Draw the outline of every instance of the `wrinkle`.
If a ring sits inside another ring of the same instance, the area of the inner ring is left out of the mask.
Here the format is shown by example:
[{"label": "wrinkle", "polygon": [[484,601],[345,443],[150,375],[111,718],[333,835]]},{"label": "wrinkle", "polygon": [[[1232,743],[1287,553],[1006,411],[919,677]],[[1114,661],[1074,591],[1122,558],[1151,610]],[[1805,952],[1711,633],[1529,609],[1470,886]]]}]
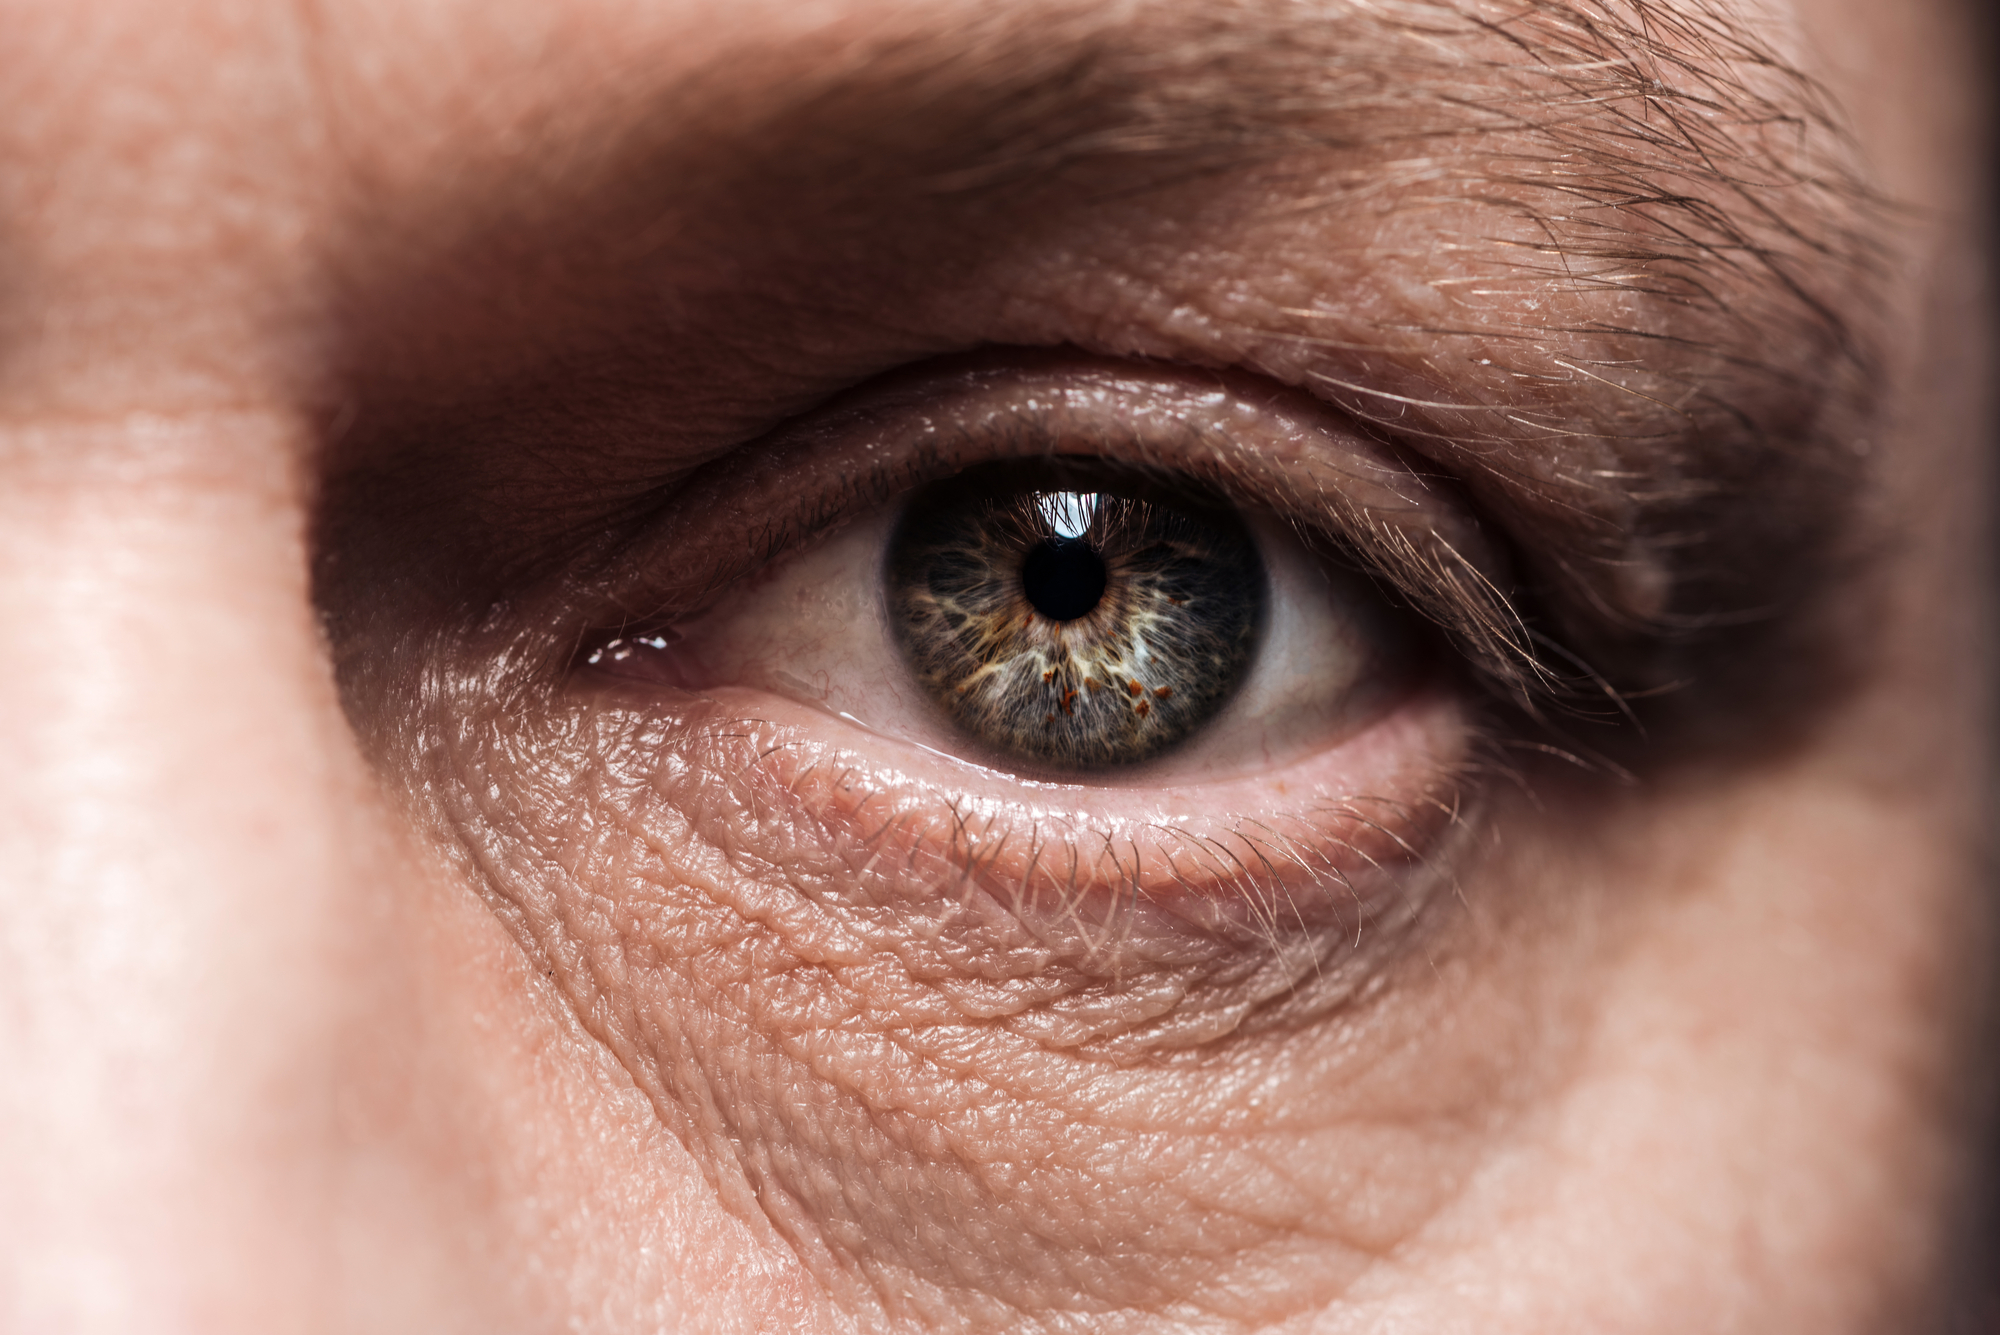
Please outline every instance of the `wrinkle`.
[{"label": "wrinkle", "polygon": [[[850,844],[816,839],[832,807],[790,797],[843,791],[858,780],[751,719],[686,731],[573,712],[560,735],[533,723],[575,702],[518,694],[497,710],[479,683],[446,683],[424,708],[459,717],[437,774],[448,837],[494,848],[479,868],[532,947],[561,962],[566,993],[743,1210],[758,1217],[831,1288],[848,1283],[891,1316],[1064,1327],[1133,1312],[1192,1312],[1267,1265],[1275,1293],[1290,1283],[1280,1259],[1301,1229],[1342,1244],[1337,1263],[1268,1309],[1327,1301],[1437,1203],[1382,1172],[1325,1185],[1325,1217],[1302,1221],[1296,1197],[1259,1201],[1211,1137],[1224,1097],[1209,1088],[1316,1020],[1325,1042],[1390,985],[1356,978],[1344,949],[1388,952],[1446,877],[1379,892],[1382,870],[1428,848],[1398,828],[1434,809],[1457,828],[1459,793],[1333,813],[1352,830],[1321,842],[1256,828],[1220,837],[1229,855],[1155,865],[1082,825],[1053,819],[1025,849],[993,834],[976,805],[951,808],[945,856],[925,856],[917,816],[858,803]],[[1729,523],[1752,494],[1785,515],[1768,536],[1774,603],[1824,577],[1822,537],[1858,474],[1830,446],[1862,413],[1869,203],[1828,119],[1768,117],[1778,94],[1716,83],[1673,45],[1720,42],[1719,30],[1630,33],[1611,17],[1650,19],[1654,7],[1539,1],[1481,28],[1479,4],[1417,3],[1338,10],[1396,41],[1356,42],[1322,97],[1280,107],[1257,99],[1300,86],[1207,66],[1184,88],[1108,48],[1053,72],[1057,105],[1027,100],[1025,144],[986,114],[1007,70],[933,116],[913,118],[894,61],[827,62],[804,100],[721,136],[727,166],[657,137],[603,159],[636,195],[573,211],[596,229],[566,234],[629,289],[690,298],[701,238],[645,222],[667,178],[729,229],[776,195],[902,257],[872,225],[884,203],[959,223],[1021,191],[1036,207],[1111,161],[1089,209],[1126,197],[1147,209],[1209,170],[1312,171],[1327,187],[1319,244],[1377,201],[1384,235],[1412,254],[1452,243],[1470,275],[1416,267],[1395,302],[1336,288],[1235,312],[1195,277],[1145,295],[1176,319],[1199,305],[1214,358],[1300,382],[1470,491],[1523,550],[1524,581],[1379,515],[1371,533],[1417,583],[1469,585],[1479,611],[1460,620],[1530,665],[1577,676],[1620,706],[1662,671],[1635,651],[1716,612],[1700,564],[1743,557]],[[587,458],[638,481],[607,510],[574,486],[528,517],[586,528],[686,485],[702,451],[731,469],[722,438],[696,445],[627,427]],[[836,247],[799,257],[774,241],[773,283],[804,267],[843,275],[780,312],[821,317],[936,278],[931,268],[855,280]],[[788,413],[875,368],[839,361],[818,390],[784,374],[782,331],[749,344],[766,369],[758,411]],[[1174,922],[1155,897],[1191,879],[1271,888],[1235,920]],[[1518,66],[1573,101],[1477,85],[1510,69],[1456,40],[1467,28],[1578,57]],[[1193,143],[1201,119],[1139,99],[1195,90],[1272,116]],[[484,777],[539,794],[546,811],[484,810],[452,786]],[[1310,75],[1353,30],[1334,24],[1279,56]],[[1800,133],[1778,180],[1743,176],[1776,127]],[[1813,280],[1858,294],[1825,301],[1788,266],[1794,254],[1824,259]],[[1202,39],[1183,52],[1229,65],[1260,46]],[[722,295],[761,314],[769,308],[733,269]],[[1031,1165],[1014,1175],[974,1173],[998,1148]],[[588,827],[547,817],[578,801],[605,813]],[[1345,137],[1296,133],[1311,117],[1338,115]],[[1221,965],[1202,933],[1253,952]],[[1013,857],[1038,881],[992,886]],[[1789,192],[1795,211],[1759,211],[1763,191]],[[1339,904],[1278,902],[1300,884]],[[1796,102],[1788,71],[1749,62]],[[766,555],[784,535],[754,528],[746,543]],[[1416,217],[1444,218],[1457,235],[1426,236]],[[1357,1141],[1318,1164],[1349,1171]],[[1150,1231],[1118,1234],[1110,1207]],[[729,418],[703,397],[690,419]],[[531,850],[584,840],[582,856]],[[1424,156],[1379,152],[1417,138]],[[518,235],[484,254],[519,257]]]},{"label": "wrinkle", "polygon": [[[1309,1232],[1352,1261],[1313,1266],[1306,1291],[1273,1258],[1296,1244],[1298,1202],[1228,1168],[1237,1141],[1220,1135],[1223,1098],[1199,1071],[1083,1057],[1094,1036],[1154,1030],[1146,1045],[1185,1043],[1196,1053],[1289,990],[1349,929],[1321,932],[1306,916],[1268,957],[1170,949],[1159,961],[1114,964],[1152,929],[1119,920],[1040,940],[983,983],[965,962],[1013,946],[1023,905],[983,891],[966,901],[940,897],[935,915],[899,894],[880,897],[850,874],[880,848],[832,857],[787,784],[854,786],[858,765],[776,744],[771,726],[717,716],[708,732],[641,713],[570,715],[547,699],[523,699],[502,743],[492,713],[447,707],[434,761],[446,824],[533,950],[549,958],[585,1025],[604,1040],[714,1176],[724,1199],[764,1220],[822,1283],[856,1301],[858,1283],[885,1318],[1039,1330],[1141,1328],[1163,1317],[1229,1323],[1252,1306],[1267,1315],[1322,1301],[1369,1253],[1345,1247],[1337,1202]],[[1147,1220],[1145,1238],[1111,1239],[1118,1219]],[[967,954],[953,944],[969,926],[990,935]],[[983,834],[976,820],[962,828],[974,861]],[[507,798],[487,799],[488,775]],[[753,803],[745,780],[766,784]]]},{"label": "wrinkle", "polygon": [[[1457,478],[1517,544],[1522,585],[1493,606],[1472,571],[1408,570],[1461,593],[1426,610],[1513,670],[1525,695],[1646,697],[1665,684],[1724,679],[1717,625],[1768,627],[1776,645],[1822,611],[1856,541],[1855,500],[1867,471],[1848,447],[1874,413],[1876,296],[1889,213],[1870,186],[1836,107],[1727,0],[1410,0],[1408,4],[1240,3],[1108,21],[1068,6],[1002,7],[943,32],[913,10],[908,29],[852,43],[747,52],[718,111],[705,73],[607,89],[602,124],[566,115],[577,139],[559,180],[530,197],[561,202],[555,217],[529,203],[517,156],[454,163],[459,195],[426,201],[445,217],[489,187],[508,202],[505,227],[382,271],[399,329],[419,329],[497,278],[532,317],[537,350],[582,340],[561,375],[601,385],[621,355],[657,376],[665,359],[722,358],[675,396],[672,433],[607,429],[589,446],[595,478],[657,497],[690,471],[831,394],[916,357],[1016,341],[1145,343],[1144,352],[1245,366],[1307,388],[1387,439]],[[1120,322],[1093,296],[1092,321],[994,318],[964,331],[921,295],[1001,279],[1016,310],[1078,292],[1075,267],[1108,232],[1118,251],[1159,256],[1132,270],[1139,299],[1160,307]],[[1226,302],[1186,262],[1206,234],[1254,247],[1272,273],[1220,286]],[[692,350],[629,292],[679,310],[715,347]],[[824,220],[808,239],[758,221],[779,200]],[[1177,348],[1120,325],[1201,322]],[[523,253],[556,276],[551,293],[519,278]],[[393,397],[398,375],[357,364],[358,381]],[[829,328],[864,334],[822,370]],[[577,531],[603,533],[603,508],[576,499]],[[1274,254],[1243,233],[1245,226],[1295,233]],[[1258,300],[1258,289],[1303,285],[1305,300]],[[726,385],[766,367],[740,406]],[[456,323],[505,331],[507,310]],[[897,347],[878,364],[853,349],[885,340]],[[544,482],[574,491],[573,468],[545,470]],[[1744,718],[1780,712],[1771,698],[1745,705]],[[694,120],[670,113],[691,100],[711,110]],[[615,498],[610,513],[629,518],[634,490]]]}]

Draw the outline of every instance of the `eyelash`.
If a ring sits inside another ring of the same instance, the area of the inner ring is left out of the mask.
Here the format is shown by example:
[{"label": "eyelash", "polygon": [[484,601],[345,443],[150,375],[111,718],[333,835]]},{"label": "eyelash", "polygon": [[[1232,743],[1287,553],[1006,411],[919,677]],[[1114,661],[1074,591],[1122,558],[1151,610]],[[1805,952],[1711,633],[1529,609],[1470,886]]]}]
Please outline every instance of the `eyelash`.
[{"label": "eyelash", "polygon": [[[694,614],[782,555],[822,539],[848,521],[925,485],[988,462],[1063,457],[1079,401],[1097,395],[1144,400],[1167,429],[1101,414],[1088,420],[1088,455],[1202,487],[1233,503],[1270,511],[1314,550],[1367,572],[1391,598],[1443,631],[1496,694],[1526,706],[1564,694],[1570,684],[1545,664],[1518,609],[1507,556],[1444,481],[1405,465],[1392,449],[1314,400],[1250,377],[1031,351],[918,369],[869,388],[756,444],[748,458],[723,459],[678,482],[646,538],[594,575],[572,604],[589,626],[572,637],[572,669],[612,639],[637,637]],[[1221,402],[1252,406],[1252,423],[1299,456],[1278,464],[1268,444],[1200,423]],[[745,503],[745,476],[762,477],[764,495]],[[939,403],[971,405],[943,427]],[[979,421],[981,396],[1000,399],[1005,407]],[[897,421],[898,413],[927,423],[916,433]],[[1317,444],[1320,456],[1296,448],[1302,438]],[[916,437],[885,447],[882,436]]]},{"label": "eyelash", "polygon": [[[789,834],[797,892],[837,898],[842,922],[889,914],[896,949],[945,953],[935,968],[992,979],[1066,979],[1063,988],[1128,990],[1141,975],[1235,977],[1222,1009],[1181,1006],[1107,1036],[1075,1016],[1049,1041],[1165,1050],[1238,1029],[1316,1013],[1350,995],[1450,879],[1454,849],[1482,792],[1483,735],[1461,690],[1427,688],[1363,740],[1268,776],[1202,784],[1197,804],[1140,786],[1089,787],[1019,778],[908,747],[887,753],[859,734],[831,738],[823,714],[769,695],[688,691],[592,673],[613,642],[664,636],[667,624],[697,615],[786,553],[808,547],[912,488],[983,462],[1060,454],[1085,412],[1095,413],[1089,446],[1140,472],[1187,474],[1219,495],[1267,507],[1322,548],[1352,552],[1340,520],[1382,510],[1390,531],[1437,533],[1490,588],[1500,588],[1505,566],[1452,498],[1325,410],[1247,378],[1052,356],[935,369],[861,395],[755,446],[758,472],[730,460],[678,485],[646,534],[557,599],[574,630],[540,638],[572,646],[543,704],[522,698],[506,756],[462,755],[463,784],[501,764],[541,763],[543,803],[591,802],[598,816],[645,830],[673,812],[672,845],[740,846],[730,822],[746,812]],[[820,864],[866,869],[844,888],[808,870]],[[493,822],[477,809],[458,818],[476,829]]]}]

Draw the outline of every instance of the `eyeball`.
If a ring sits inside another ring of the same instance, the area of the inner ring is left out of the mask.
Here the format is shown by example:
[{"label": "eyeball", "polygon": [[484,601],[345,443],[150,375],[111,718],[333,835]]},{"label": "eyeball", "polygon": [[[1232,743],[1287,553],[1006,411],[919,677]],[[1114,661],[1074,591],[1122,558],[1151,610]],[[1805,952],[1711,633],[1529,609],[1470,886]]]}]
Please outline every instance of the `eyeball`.
[{"label": "eyeball", "polygon": [[943,711],[976,742],[998,754],[1067,770],[1107,769],[1153,758],[1196,733],[1219,714],[1251,670],[1266,617],[1267,575],[1255,541],[1240,517],[1224,504],[1111,470],[1045,462],[979,467],[913,495],[889,546],[885,580],[893,629],[916,677]]}]

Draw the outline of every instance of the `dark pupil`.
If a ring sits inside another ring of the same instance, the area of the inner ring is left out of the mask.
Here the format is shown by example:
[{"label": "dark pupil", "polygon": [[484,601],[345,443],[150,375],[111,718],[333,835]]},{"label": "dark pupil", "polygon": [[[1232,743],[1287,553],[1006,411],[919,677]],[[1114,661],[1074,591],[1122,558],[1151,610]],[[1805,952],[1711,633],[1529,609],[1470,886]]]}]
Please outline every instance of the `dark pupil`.
[{"label": "dark pupil", "polygon": [[1036,611],[1055,621],[1070,621],[1086,615],[1096,607],[1106,587],[1106,567],[1090,543],[1081,539],[1045,539],[1034,546],[1027,555],[1021,574],[1024,593]]}]

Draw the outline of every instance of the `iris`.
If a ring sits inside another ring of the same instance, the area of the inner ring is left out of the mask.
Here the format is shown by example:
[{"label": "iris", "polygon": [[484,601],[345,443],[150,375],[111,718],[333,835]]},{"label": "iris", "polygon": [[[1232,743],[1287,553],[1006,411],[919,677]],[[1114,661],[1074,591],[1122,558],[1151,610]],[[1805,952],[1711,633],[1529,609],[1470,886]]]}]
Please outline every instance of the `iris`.
[{"label": "iris", "polygon": [[961,729],[998,756],[1064,769],[1100,769],[1142,761],[1187,738],[1217,715],[1250,669],[1264,617],[1267,577],[1255,543],[1239,515],[1195,491],[1078,464],[978,468],[913,496],[891,543],[886,572],[893,621],[916,676]]}]

